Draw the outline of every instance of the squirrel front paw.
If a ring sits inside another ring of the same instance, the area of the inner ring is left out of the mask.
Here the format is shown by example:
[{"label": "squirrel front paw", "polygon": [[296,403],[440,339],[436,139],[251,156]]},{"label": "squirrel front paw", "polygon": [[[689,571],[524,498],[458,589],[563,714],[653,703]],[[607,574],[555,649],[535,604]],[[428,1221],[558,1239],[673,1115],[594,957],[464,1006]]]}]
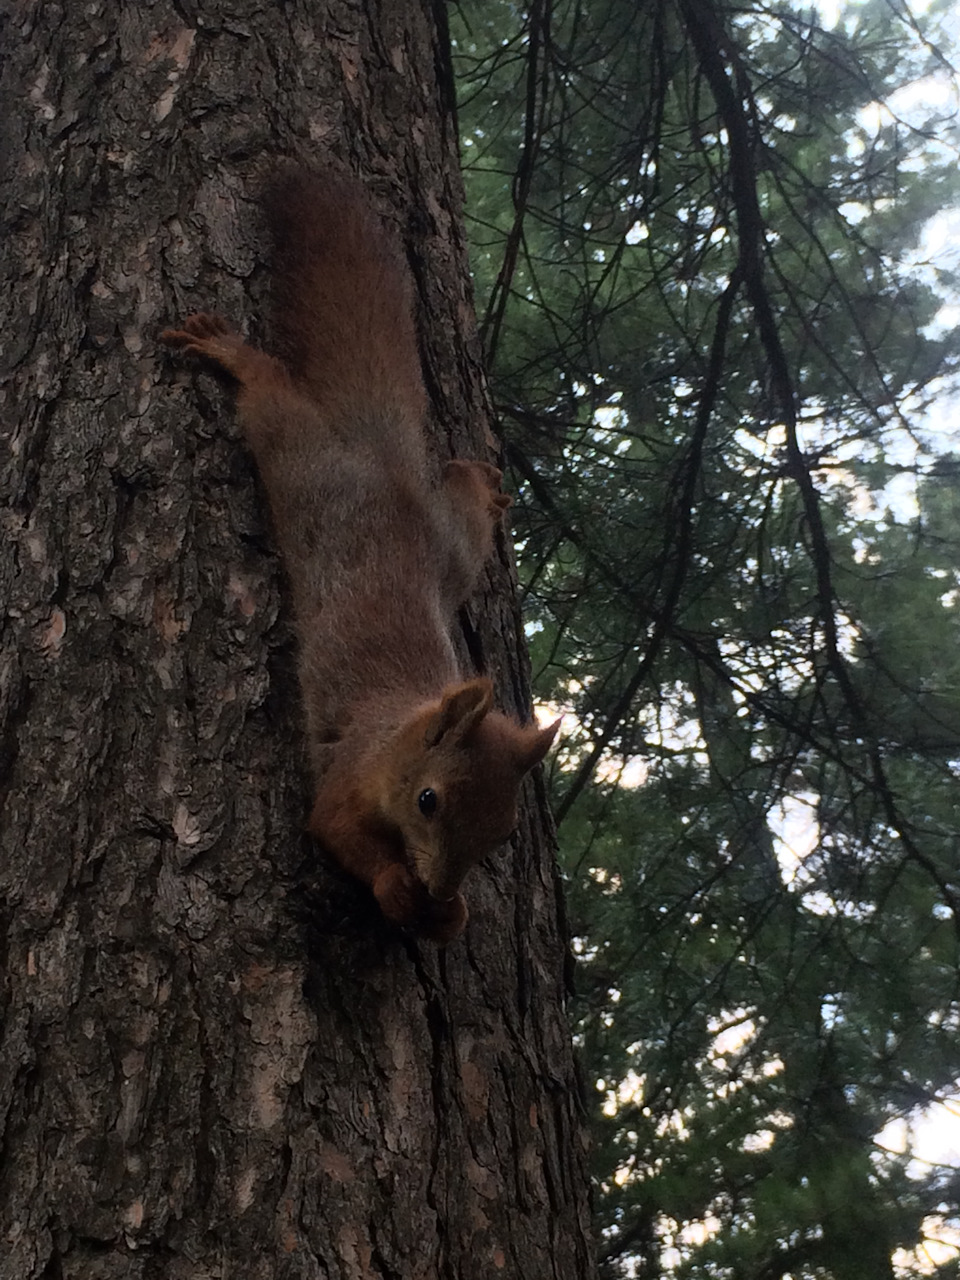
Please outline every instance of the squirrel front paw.
[{"label": "squirrel front paw", "polygon": [[392,863],[377,875],[372,884],[372,890],[385,917],[398,924],[405,925],[415,925],[421,906],[421,902],[426,890],[403,863]]},{"label": "squirrel front paw", "polygon": [[450,901],[442,902],[431,897],[422,883],[401,863],[392,863],[377,876],[372,885],[372,890],[385,917],[395,923],[411,927],[418,935],[443,946],[456,938],[464,929],[468,916],[465,900],[459,892]]},{"label": "squirrel front paw", "polygon": [[462,933],[467,923],[468,912],[465,900],[462,894],[458,893],[446,903],[430,898],[429,905],[421,921],[418,931],[422,936],[442,946],[446,945]]}]

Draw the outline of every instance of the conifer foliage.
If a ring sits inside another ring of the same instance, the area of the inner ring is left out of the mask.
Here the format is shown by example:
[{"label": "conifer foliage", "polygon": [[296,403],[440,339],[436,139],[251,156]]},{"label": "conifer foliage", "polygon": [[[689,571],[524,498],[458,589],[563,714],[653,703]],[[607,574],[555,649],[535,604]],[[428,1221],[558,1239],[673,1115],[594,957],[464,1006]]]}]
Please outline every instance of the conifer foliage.
[{"label": "conifer foliage", "polygon": [[955,1273],[960,1178],[914,1138],[956,1093],[960,1069],[960,873],[959,465],[944,418],[960,353],[950,261],[926,262],[930,235],[960,198],[953,72],[937,13],[868,0],[832,15],[786,4],[727,7],[718,0],[536,0],[527,8],[486,0],[461,11],[453,27],[479,307],[519,507],[515,524],[539,697],[571,712],[552,782],[578,967],[578,1034],[594,1112],[596,1203],[604,1275],[851,1279]]}]

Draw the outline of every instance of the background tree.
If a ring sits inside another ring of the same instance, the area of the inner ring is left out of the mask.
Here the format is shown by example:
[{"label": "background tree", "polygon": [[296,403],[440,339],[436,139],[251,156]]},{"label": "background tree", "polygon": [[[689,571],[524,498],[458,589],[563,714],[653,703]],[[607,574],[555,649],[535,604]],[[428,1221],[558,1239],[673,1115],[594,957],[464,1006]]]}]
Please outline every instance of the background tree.
[{"label": "background tree", "polygon": [[[0,1091],[0,1274],[4,1277],[445,1277],[589,1275],[577,1094],[563,1009],[563,928],[543,794],[531,790],[519,840],[471,883],[472,921],[465,942],[441,954],[387,928],[361,890],[324,869],[300,832],[307,802],[288,617],[261,501],[226,392],[209,374],[181,368],[157,346],[158,330],[195,307],[215,308],[256,332],[266,309],[265,249],[253,193],[278,155],[336,156],[361,172],[412,250],[437,453],[486,454],[492,448],[459,221],[461,199],[442,7],[410,2],[132,7],[100,0],[84,7],[11,6],[3,21],[3,407],[0,677],[2,780]],[[528,686],[507,558],[464,623],[465,644],[497,679],[508,707],[525,707]]]},{"label": "background tree", "polygon": [[920,236],[929,217],[958,198],[951,76],[936,21],[884,3],[851,5],[833,24],[788,4],[734,9],[706,0],[636,6],[615,0],[540,0],[523,12],[492,0],[462,12],[455,36],[475,262],[495,391],[523,503],[516,522],[538,693],[574,713],[553,781],[579,966],[579,1033],[595,1102],[597,1213],[606,1275],[872,1278],[932,1269],[915,1247],[960,1220],[957,1179],[951,1168],[921,1167],[890,1136],[957,1087],[957,762],[957,464],[920,425],[924,408],[951,385],[960,343],[939,312],[954,280],[924,264]]}]

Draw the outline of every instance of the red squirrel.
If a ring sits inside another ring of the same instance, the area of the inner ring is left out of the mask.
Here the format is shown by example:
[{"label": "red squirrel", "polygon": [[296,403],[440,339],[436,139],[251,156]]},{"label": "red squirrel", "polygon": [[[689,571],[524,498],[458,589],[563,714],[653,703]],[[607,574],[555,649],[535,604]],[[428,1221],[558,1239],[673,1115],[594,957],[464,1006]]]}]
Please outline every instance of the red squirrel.
[{"label": "red squirrel", "polygon": [[413,316],[411,274],[357,180],[292,168],[275,177],[263,200],[274,241],[275,326],[280,359],[250,346],[217,315],[197,313],[161,335],[163,342],[212,362],[238,382],[238,416],[264,482],[293,597],[309,747],[318,788],[307,828],[345,869],[370,887],[386,917],[442,944],[462,933],[468,914],[460,886],[468,870],[504,842],[516,825],[520,780],[545,756],[558,726],[523,725],[493,708],[492,681],[463,672],[451,638],[457,610],[474,588],[510,498],[500,492],[501,472],[485,462],[456,460],[432,475],[424,426],[426,401]]}]

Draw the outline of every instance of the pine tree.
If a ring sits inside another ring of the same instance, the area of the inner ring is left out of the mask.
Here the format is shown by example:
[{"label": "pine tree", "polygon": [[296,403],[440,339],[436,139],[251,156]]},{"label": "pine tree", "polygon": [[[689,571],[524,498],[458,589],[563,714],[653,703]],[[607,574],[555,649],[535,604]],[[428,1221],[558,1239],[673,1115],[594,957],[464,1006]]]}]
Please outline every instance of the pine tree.
[{"label": "pine tree", "polygon": [[[924,1232],[960,1215],[954,1176],[877,1145],[884,1128],[951,1094],[960,1071],[957,1047],[957,551],[956,467],[918,427],[924,407],[951,386],[960,340],[938,317],[952,279],[915,265],[925,221],[957,198],[959,173],[949,119],[903,102],[911,86],[948,75],[936,23],[871,2],[845,10],[833,27],[789,5],[746,11],[694,0],[643,6],[591,2],[477,5],[456,32],[475,268],[507,449],[523,492],[517,527],[536,686],[542,699],[569,708],[572,727],[552,778],[578,963],[579,1041],[595,1100],[597,1211],[605,1275],[872,1278],[906,1267]],[[886,486],[913,477],[909,502]]]},{"label": "pine tree", "polygon": [[[3,444],[0,457],[4,535],[0,543],[0,940],[0,1278],[234,1278],[590,1276],[577,1088],[564,1012],[562,923],[543,790],[529,790],[519,838],[471,880],[469,934],[443,953],[387,926],[365,892],[327,867],[301,832],[309,806],[285,583],[227,387],[165,353],[159,331],[195,309],[216,309],[260,338],[268,308],[267,250],[255,203],[262,177],[286,155],[356,169],[411,250],[437,456],[484,456],[491,436],[470,301],[443,12],[426,3],[132,6],[109,0],[79,6],[11,6],[3,19]],[[463,643],[496,677],[505,705],[517,711],[528,697],[511,570],[503,557],[465,617]]]}]

